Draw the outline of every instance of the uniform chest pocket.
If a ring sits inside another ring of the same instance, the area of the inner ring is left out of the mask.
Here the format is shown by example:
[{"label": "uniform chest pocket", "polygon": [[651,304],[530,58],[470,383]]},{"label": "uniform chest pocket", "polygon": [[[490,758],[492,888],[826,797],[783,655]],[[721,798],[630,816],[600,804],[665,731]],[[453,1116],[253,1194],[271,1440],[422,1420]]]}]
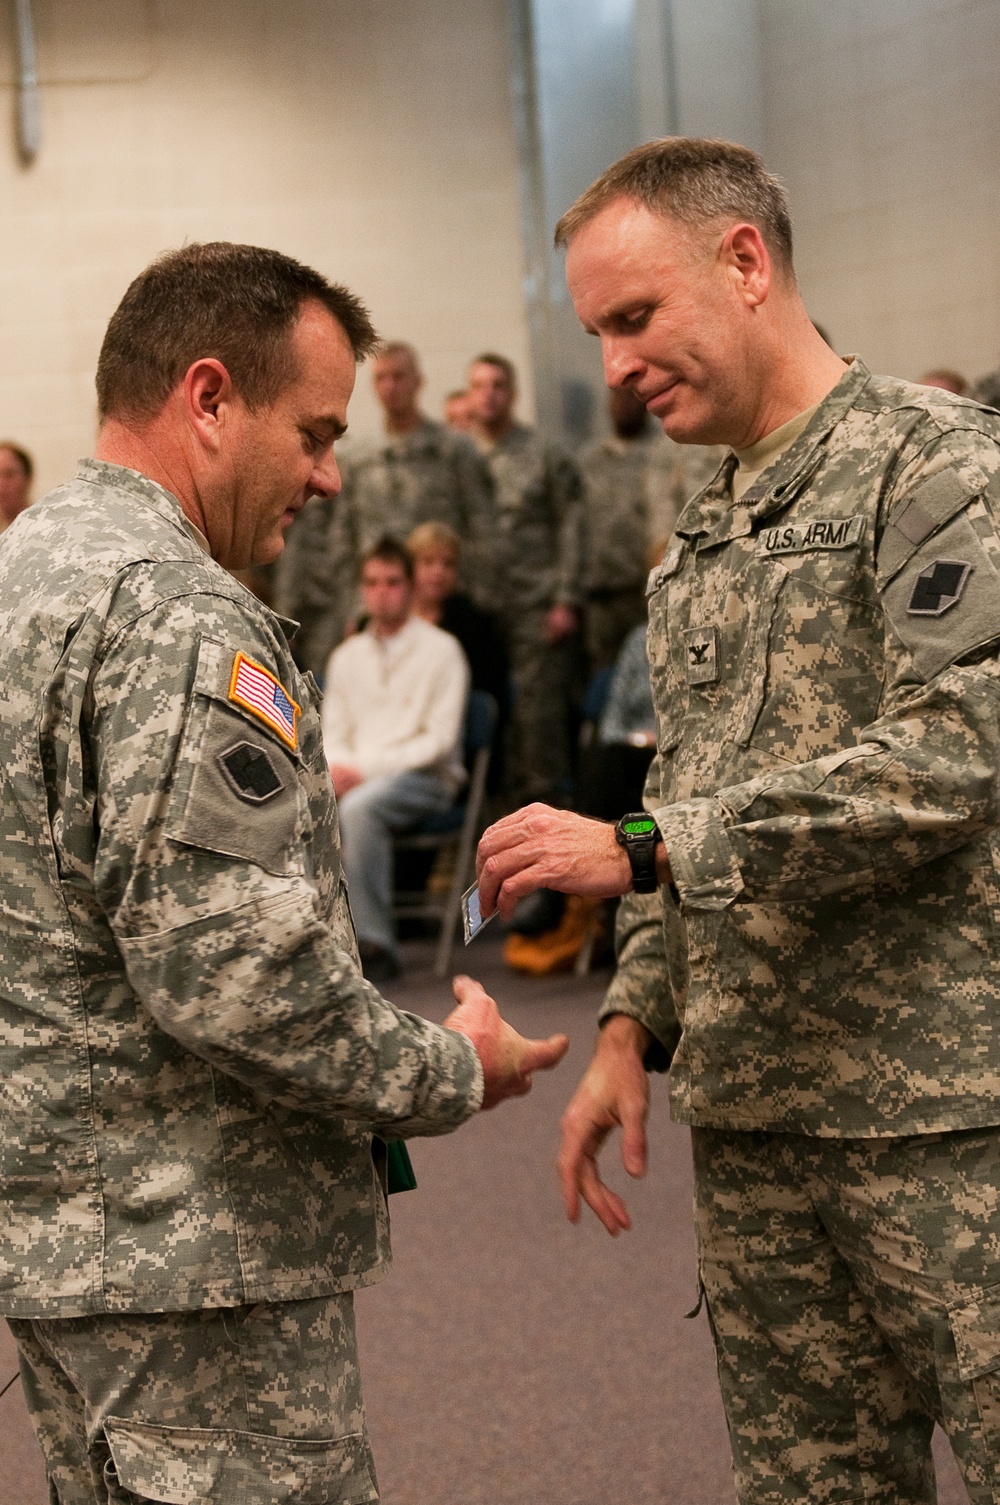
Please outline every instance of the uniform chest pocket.
[{"label": "uniform chest pocket", "polygon": [[668,579],[652,590],[648,596],[648,619],[647,646],[652,694],[657,720],[658,751],[662,754],[672,752],[680,742],[683,723],[688,709],[688,684],[677,673],[672,657],[668,626],[670,615],[670,584]]},{"label": "uniform chest pocket", "polygon": [[749,745],[796,764],[827,755],[856,740],[859,729],[876,717],[884,676],[880,608],[864,591],[863,561],[856,547],[793,553],[780,559],[756,553],[743,574],[740,589],[747,606],[746,683],[733,738],[743,747]]}]

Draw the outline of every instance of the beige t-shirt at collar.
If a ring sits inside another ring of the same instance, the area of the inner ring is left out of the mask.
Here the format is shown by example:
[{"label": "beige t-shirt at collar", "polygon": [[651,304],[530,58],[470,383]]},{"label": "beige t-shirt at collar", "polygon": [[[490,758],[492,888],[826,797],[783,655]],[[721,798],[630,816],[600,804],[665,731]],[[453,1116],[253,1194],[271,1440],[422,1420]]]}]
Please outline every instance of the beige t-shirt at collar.
[{"label": "beige t-shirt at collar", "polygon": [[747,449],[734,451],[739,464],[732,477],[732,490],[734,501],[738,502],[763,472],[779,458],[795,441],[806,428],[819,407],[817,403],[766,435],[755,444]]}]

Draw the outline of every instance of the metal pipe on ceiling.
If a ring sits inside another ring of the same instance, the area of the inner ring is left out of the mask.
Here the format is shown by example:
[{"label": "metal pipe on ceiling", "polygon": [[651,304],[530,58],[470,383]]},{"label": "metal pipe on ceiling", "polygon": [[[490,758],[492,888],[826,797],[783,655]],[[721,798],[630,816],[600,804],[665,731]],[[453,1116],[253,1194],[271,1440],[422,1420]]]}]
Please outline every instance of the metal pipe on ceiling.
[{"label": "metal pipe on ceiling", "polygon": [[32,163],[41,146],[43,137],[41,97],[38,85],[37,54],[31,0],[15,0],[16,25],[18,44],[19,68],[17,106],[17,131],[20,154],[25,163]]}]

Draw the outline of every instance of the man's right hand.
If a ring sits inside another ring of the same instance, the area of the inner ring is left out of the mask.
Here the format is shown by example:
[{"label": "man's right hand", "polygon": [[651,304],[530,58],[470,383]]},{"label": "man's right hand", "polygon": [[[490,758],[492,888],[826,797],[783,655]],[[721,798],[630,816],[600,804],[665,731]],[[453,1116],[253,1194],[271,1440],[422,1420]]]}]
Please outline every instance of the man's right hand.
[{"label": "man's right hand", "polygon": [[622,1162],[627,1173],[636,1179],[645,1175],[647,1160],[646,1122],[649,1098],[648,1078],[642,1059],[653,1038],[641,1023],[625,1015],[612,1015],[602,1027],[592,1061],[565,1112],[562,1123],[562,1143],[558,1167],[566,1213],[571,1222],[579,1221],[581,1196],[613,1237],[632,1226],[624,1201],[601,1181],[596,1156],[607,1135],[618,1125],[622,1131]]},{"label": "man's right hand", "polygon": [[445,1027],[464,1034],[474,1045],[482,1063],[485,1084],[482,1109],[490,1109],[509,1097],[523,1095],[531,1090],[533,1071],[554,1068],[565,1054],[570,1041],[566,1035],[555,1035],[544,1041],[526,1039],[502,1019],[496,1004],[479,984],[467,976],[457,976],[452,985],[458,1006],[444,1021]]}]

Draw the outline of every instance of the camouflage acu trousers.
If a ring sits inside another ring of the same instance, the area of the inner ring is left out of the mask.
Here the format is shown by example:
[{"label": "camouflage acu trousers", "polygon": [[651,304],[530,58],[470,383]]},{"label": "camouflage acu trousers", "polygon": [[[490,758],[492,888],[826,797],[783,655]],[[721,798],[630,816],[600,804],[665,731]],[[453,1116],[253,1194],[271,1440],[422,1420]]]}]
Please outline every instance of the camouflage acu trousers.
[{"label": "camouflage acu trousers", "polygon": [[54,1505],[140,1505],[150,1501],[191,1505],[325,1505],[379,1500],[365,1422],[357,1358],[351,1293],[319,1299],[182,1313],[107,1315],[70,1319],[9,1321],[18,1346],[25,1398],[42,1446]]},{"label": "camouflage acu trousers", "polygon": [[693,1130],[699,1263],[715,1343],[741,1505],[840,1505],[857,1500],[885,1505],[933,1505],[936,1496],[929,1441],[936,1420],[949,1435],[973,1505],[1000,1503],[1000,1128],[890,1140],[843,1140],[701,1128]]},{"label": "camouflage acu trousers", "polygon": [[545,641],[546,611],[528,610],[503,616],[508,637],[514,693],[508,748],[508,791],[515,807],[537,800],[556,805],[563,803],[568,792],[573,758],[573,711],[582,687],[581,643],[578,635],[554,646]]}]

